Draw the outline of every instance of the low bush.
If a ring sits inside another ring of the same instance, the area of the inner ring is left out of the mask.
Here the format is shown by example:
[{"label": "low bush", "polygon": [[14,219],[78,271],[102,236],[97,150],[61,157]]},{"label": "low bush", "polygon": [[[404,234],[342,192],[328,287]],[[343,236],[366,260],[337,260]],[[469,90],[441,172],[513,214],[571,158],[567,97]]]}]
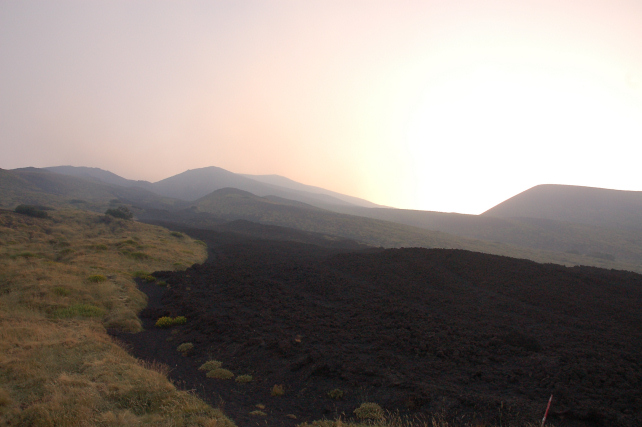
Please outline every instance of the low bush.
[{"label": "low bush", "polygon": [[253,377],[250,375],[240,375],[236,377],[235,381],[238,383],[248,383],[252,381],[253,381]]},{"label": "low bush", "polygon": [[274,385],[271,391],[271,396],[273,396],[277,397],[282,396],[285,394],[285,390],[283,385]]},{"label": "low bush", "polygon": [[198,369],[204,371],[211,371],[219,368],[222,366],[222,362],[215,360],[209,360],[201,365]]},{"label": "low bush", "polygon": [[335,400],[339,400],[343,398],[344,394],[344,392],[340,389],[336,388],[328,392],[327,394],[329,398]]},{"label": "low bush", "polygon": [[177,325],[182,325],[186,323],[187,321],[186,317],[182,316],[177,316],[176,318],[172,318],[167,316],[163,316],[156,321],[155,326],[161,328],[168,328]]},{"label": "low bush", "polygon": [[382,419],[384,415],[383,409],[379,405],[375,403],[369,402],[364,402],[358,408],[354,410],[355,415],[360,419],[371,419],[375,420]]},{"label": "low bush", "polygon": [[127,207],[121,206],[115,209],[113,208],[108,209],[105,211],[105,215],[108,215],[117,218],[128,220],[133,218],[133,214]]},{"label": "low bush", "polygon": [[146,277],[150,275],[150,273],[145,271],[139,270],[134,272],[130,274],[135,278],[142,278]]},{"label": "low bush", "polygon": [[145,281],[149,283],[157,281],[156,280],[156,278],[152,275],[148,275],[143,278]]},{"label": "low bush", "polygon": [[208,372],[206,375],[209,378],[214,378],[219,379],[226,380],[230,379],[234,377],[234,374],[230,371],[226,369],[222,368],[218,368]]},{"label": "low bush", "polygon": [[33,217],[40,218],[46,218],[49,216],[45,210],[43,210],[43,207],[30,205],[24,205],[24,204],[16,207],[14,210],[17,213]]},{"label": "low bush", "polygon": [[87,280],[92,283],[96,283],[105,282],[107,279],[108,278],[103,275],[92,275],[88,277]]},{"label": "low bush", "polygon": [[175,237],[182,238],[184,237],[182,233],[174,231],[170,232],[171,235]]},{"label": "low bush", "polygon": [[181,344],[177,347],[177,351],[181,352],[184,356],[185,355],[191,351],[194,347],[193,343],[189,342]]}]

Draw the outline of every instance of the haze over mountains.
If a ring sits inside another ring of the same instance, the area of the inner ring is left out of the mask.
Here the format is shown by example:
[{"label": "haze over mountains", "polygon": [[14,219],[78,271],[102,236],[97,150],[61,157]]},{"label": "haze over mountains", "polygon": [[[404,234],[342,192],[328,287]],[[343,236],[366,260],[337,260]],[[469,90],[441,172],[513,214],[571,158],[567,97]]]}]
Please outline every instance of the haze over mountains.
[{"label": "haze over mountains", "polygon": [[579,264],[642,271],[642,192],[635,192],[555,185],[541,185],[525,191],[479,215],[407,210],[382,207],[362,199],[299,183],[277,175],[240,175],[215,167],[190,170],[154,183],[127,179],[98,168],[60,166],[42,169],[28,168],[0,171],[0,207],[12,208],[21,203],[79,207],[102,212],[109,206],[123,204],[131,206],[138,218],[148,221],[170,221],[196,227],[211,228],[228,221],[244,220],[355,240],[372,246],[395,247],[430,247],[456,248],[569,265]]}]

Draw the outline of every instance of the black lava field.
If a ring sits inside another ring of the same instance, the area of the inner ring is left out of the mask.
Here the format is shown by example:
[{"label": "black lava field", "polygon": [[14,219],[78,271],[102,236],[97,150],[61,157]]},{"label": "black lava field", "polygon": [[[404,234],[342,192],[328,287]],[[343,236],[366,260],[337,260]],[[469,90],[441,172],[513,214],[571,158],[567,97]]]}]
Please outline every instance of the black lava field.
[{"label": "black lava field", "polygon": [[[147,331],[137,334],[114,333],[136,356],[170,365],[170,376],[180,387],[193,390],[214,405],[220,406],[241,427],[256,425],[293,426],[305,421],[341,417],[349,420],[360,403],[368,401],[404,415],[429,417],[435,414],[469,422],[506,423],[541,420],[549,395],[554,395],[549,420],[556,426],[642,426],[642,275],[584,267],[567,267],[457,250],[407,248],[397,249],[364,249],[352,242],[317,239],[307,244],[305,235],[295,235],[289,240],[281,228],[279,240],[271,240],[267,231],[261,239],[229,231],[183,230],[209,244],[210,259],[183,272],[157,272],[154,276],[168,283],[168,288],[140,283],[151,299],[148,308],[141,313]],[[235,374],[251,374],[255,380],[246,384],[210,378],[197,369],[207,359],[216,359]],[[187,324],[168,330],[154,328],[154,321],[163,315],[188,317]],[[175,348],[186,341],[195,344],[188,356],[182,356]],[[265,405],[265,418],[251,415],[257,404]],[[270,396],[273,385],[284,385],[284,396]],[[343,399],[332,400],[327,393],[337,388],[344,392]]]}]

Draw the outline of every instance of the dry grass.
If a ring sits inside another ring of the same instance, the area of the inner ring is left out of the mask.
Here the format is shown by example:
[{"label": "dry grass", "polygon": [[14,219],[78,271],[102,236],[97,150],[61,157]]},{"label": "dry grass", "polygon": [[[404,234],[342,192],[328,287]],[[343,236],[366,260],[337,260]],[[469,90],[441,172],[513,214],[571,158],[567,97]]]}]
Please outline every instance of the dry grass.
[{"label": "dry grass", "polygon": [[233,426],[232,422],[191,394],[179,391],[168,381],[164,367],[143,365],[116,344],[106,333],[106,326],[132,331],[142,330],[136,313],[146,305],[146,299],[133,282],[133,272],[169,269],[177,262],[186,267],[205,258],[206,249],[188,237],[177,239],[168,230],[131,221],[115,220],[109,223],[101,222],[99,215],[77,211],[54,211],[48,219],[34,218],[0,210],[0,425],[62,426],[111,426],[130,425],[181,426]]}]

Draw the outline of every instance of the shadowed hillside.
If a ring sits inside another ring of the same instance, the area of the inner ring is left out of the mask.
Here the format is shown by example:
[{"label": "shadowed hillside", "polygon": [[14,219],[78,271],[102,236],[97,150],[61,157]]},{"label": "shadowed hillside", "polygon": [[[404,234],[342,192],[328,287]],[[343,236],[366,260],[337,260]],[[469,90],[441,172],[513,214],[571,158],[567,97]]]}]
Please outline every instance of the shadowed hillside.
[{"label": "shadowed hillside", "polygon": [[12,208],[20,204],[29,204],[59,206],[71,206],[94,211],[103,211],[111,202],[130,203],[142,207],[174,207],[178,201],[166,198],[146,190],[135,187],[125,187],[108,184],[91,179],[64,175],[37,168],[24,168],[9,171],[0,169],[0,207]]},{"label": "shadowed hillside", "polygon": [[642,228],[642,192],[612,190],[588,187],[561,185],[539,185],[523,192],[505,201],[483,213],[482,216],[488,216],[504,218],[525,217],[547,219],[572,222],[601,226],[624,228]]},{"label": "shadowed hillside", "polygon": [[627,262],[642,263],[642,229],[610,228],[585,224],[537,218],[501,218],[484,215],[477,215],[383,208],[372,209],[355,207],[340,207],[336,209],[345,213],[384,220],[447,233],[463,237],[535,249],[580,255],[586,258],[585,263],[590,263],[592,258],[597,258]]},{"label": "shadowed hillside", "polygon": [[221,189],[197,201],[192,205],[197,209],[170,212],[152,215],[148,212],[142,215],[143,219],[160,220],[165,214],[168,221],[177,222],[194,227],[211,228],[208,222],[212,220],[212,225],[223,220],[227,221],[241,219],[267,224],[295,228],[301,230],[343,237],[374,246],[393,247],[417,247],[465,249],[475,251],[568,265],[587,265],[636,271],[642,271],[642,267],[638,262],[614,261],[606,257],[590,257],[568,252],[564,253],[520,247],[512,245],[460,237],[452,234],[405,225],[392,222],[333,212],[294,202],[265,197],[259,197],[247,192],[234,189]]}]

